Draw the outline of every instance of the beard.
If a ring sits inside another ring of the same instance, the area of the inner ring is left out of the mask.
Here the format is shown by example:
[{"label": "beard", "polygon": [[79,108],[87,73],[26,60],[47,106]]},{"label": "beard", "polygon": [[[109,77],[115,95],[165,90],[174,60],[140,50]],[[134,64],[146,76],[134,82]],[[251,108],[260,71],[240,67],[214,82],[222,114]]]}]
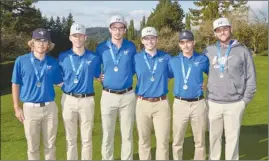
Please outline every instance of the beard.
[{"label": "beard", "polygon": [[224,39],[222,39],[218,38],[219,42],[223,44],[227,44],[230,40],[231,39],[231,35],[228,36]]}]

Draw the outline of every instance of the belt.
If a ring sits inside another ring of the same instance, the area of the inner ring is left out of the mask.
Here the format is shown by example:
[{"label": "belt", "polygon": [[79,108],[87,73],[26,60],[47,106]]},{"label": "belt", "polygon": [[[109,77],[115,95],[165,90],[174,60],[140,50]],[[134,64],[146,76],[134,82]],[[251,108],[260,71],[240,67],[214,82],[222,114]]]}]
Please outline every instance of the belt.
[{"label": "belt", "polygon": [[201,96],[197,98],[193,98],[189,99],[176,96],[175,97],[175,98],[181,100],[185,101],[190,102],[198,101],[204,99],[204,96]]},{"label": "belt", "polygon": [[78,98],[83,98],[93,96],[95,95],[95,93],[85,94],[80,94],[72,93],[68,93],[64,92],[65,94]]},{"label": "belt", "polygon": [[28,106],[39,107],[43,107],[50,104],[52,102],[46,102],[38,103],[28,102],[23,103]]},{"label": "belt", "polygon": [[139,98],[143,100],[145,100],[151,102],[157,102],[162,100],[166,100],[167,96],[166,98],[166,95],[160,97],[146,98],[138,95],[138,99]]},{"label": "belt", "polygon": [[134,88],[132,86],[128,88],[123,90],[113,90],[106,88],[104,88],[102,89],[110,93],[121,94],[127,93],[127,92],[132,90]]}]

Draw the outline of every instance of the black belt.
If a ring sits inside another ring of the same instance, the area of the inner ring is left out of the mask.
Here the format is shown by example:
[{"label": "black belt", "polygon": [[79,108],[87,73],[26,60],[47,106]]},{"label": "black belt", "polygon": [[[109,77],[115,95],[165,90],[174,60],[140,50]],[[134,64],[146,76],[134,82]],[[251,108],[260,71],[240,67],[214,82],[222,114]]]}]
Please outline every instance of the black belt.
[{"label": "black belt", "polygon": [[134,88],[132,86],[126,89],[117,91],[118,90],[113,90],[105,88],[102,89],[110,93],[121,94],[127,93],[127,92],[132,90]]},{"label": "black belt", "polygon": [[45,105],[45,103],[37,103],[40,104],[40,107],[44,107]]},{"label": "black belt", "polygon": [[198,100],[204,99],[204,96],[201,96],[197,98],[193,98],[189,99],[176,96],[175,97],[175,98],[181,100],[189,102],[200,101]]},{"label": "black belt", "polygon": [[94,93],[86,94],[82,94],[68,93],[64,92],[65,94],[78,98],[83,98],[93,96],[96,94]]}]

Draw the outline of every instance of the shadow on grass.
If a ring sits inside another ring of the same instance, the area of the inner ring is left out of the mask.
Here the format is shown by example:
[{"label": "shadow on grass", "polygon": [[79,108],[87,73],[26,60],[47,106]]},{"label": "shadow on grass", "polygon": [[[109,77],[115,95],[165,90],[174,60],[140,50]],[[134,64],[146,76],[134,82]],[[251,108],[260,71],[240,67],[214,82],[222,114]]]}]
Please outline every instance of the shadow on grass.
[{"label": "shadow on grass", "polygon": [[[240,160],[268,160],[268,125],[255,125],[253,126],[242,126],[241,129],[240,141],[239,146],[239,150]],[[192,160],[194,155],[194,147],[193,136],[185,138],[184,145],[183,159],[186,160]],[[225,140],[223,136],[222,145],[222,155],[221,159],[224,160],[225,158],[224,159],[225,153],[224,155]],[[173,161],[172,152],[172,144],[170,141],[169,148],[169,159]],[[206,150],[208,156],[209,149],[209,145],[208,132],[206,135]],[[151,148],[152,160],[155,160],[155,157],[156,147]],[[139,160],[139,156],[137,152],[134,155],[134,160]]]}]

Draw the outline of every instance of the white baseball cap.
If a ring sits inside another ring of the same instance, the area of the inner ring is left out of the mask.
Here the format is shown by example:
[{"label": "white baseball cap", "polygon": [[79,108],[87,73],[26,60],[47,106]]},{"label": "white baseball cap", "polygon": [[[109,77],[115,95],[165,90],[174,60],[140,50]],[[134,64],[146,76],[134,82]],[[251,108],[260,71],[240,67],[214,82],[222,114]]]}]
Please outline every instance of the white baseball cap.
[{"label": "white baseball cap", "polygon": [[224,26],[231,26],[231,24],[227,18],[219,18],[213,22],[213,30],[215,31],[216,28]]},{"label": "white baseball cap", "polygon": [[72,24],[71,28],[70,29],[70,35],[77,34],[81,34],[86,35],[86,29],[84,25],[80,24]]},{"label": "white baseball cap", "polygon": [[111,17],[109,26],[111,26],[111,24],[116,23],[122,23],[126,28],[127,26],[127,24],[123,17],[120,15],[115,15]]},{"label": "white baseball cap", "polygon": [[142,37],[149,36],[157,36],[157,32],[155,28],[153,27],[146,27],[142,29],[141,37],[144,38]]}]

